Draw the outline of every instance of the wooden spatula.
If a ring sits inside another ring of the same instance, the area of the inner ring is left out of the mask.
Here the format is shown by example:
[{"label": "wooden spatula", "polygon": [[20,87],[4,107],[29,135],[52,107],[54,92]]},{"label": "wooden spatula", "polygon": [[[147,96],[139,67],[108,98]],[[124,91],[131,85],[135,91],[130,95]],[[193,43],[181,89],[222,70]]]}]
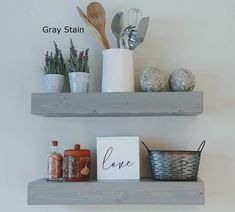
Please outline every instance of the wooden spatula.
[{"label": "wooden spatula", "polygon": [[83,12],[81,8],[77,6],[77,11],[78,9],[79,14],[83,20],[90,28],[90,29],[94,36],[98,41],[103,48],[106,48],[104,44],[102,39],[101,38],[99,33],[94,27],[91,23],[89,19],[85,13]]}]

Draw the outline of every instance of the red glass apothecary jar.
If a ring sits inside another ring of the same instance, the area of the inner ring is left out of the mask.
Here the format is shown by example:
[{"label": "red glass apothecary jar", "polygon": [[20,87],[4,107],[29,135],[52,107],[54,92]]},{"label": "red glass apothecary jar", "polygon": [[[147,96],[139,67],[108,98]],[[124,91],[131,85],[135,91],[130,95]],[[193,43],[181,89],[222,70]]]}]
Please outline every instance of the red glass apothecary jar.
[{"label": "red glass apothecary jar", "polygon": [[80,145],[79,144],[75,144],[74,147],[74,149],[65,150],[64,153],[64,181],[67,182],[74,182],[85,181],[89,180],[90,174],[90,150],[84,149],[80,149]]}]

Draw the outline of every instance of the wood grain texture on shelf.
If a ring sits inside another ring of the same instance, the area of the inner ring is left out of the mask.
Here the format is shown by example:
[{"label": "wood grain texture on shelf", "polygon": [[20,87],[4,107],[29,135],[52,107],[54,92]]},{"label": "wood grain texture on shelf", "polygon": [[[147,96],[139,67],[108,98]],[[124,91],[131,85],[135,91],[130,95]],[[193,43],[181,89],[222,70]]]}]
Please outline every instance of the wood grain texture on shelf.
[{"label": "wood grain texture on shelf", "polygon": [[133,180],[121,181],[94,181],[73,183],[55,182],[49,182],[44,179],[37,180],[28,184],[28,205],[68,205],[79,204],[83,205],[104,204],[172,204],[195,205],[203,205],[205,201],[204,188],[204,184],[201,180],[189,182],[183,182],[179,181],[175,182],[167,181],[155,181],[147,178],[140,181]]},{"label": "wood grain texture on shelf", "polygon": [[145,93],[141,92],[139,93],[81,93],[77,94],[67,93],[56,93],[52,94],[46,93],[36,93],[32,94],[31,103],[31,113],[37,115],[49,117],[110,117],[149,116],[190,116],[197,115],[203,112],[203,92],[165,92]]}]

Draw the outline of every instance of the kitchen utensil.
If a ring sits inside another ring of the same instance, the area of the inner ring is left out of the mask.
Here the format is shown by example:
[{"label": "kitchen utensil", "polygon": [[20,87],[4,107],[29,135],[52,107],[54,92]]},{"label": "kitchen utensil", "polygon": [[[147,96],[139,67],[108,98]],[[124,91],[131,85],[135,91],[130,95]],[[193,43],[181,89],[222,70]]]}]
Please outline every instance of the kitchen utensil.
[{"label": "kitchen utensil", "polygon": [[125,28],[122,33],[122,44],[125,49],[130,49],[130,45],[129,42],[132,36],[132,34],[136,32],[135,27],[136,26],[129,26]]},{"label": "kitchen utensil", "polygon": [[125,49],[129,49],[129,46],[128,41],[129,37],[127,33],[128,32],[124,32],[122,38],[122,45]]},{"label": "kitchen utensil", "polygon": [[133,49],[132,48],[134,45],[136,37],[137,30],[132,30],[129,35],[128,43],[129,49]]},{"label": "kitchen utensil", "polygon": [[138,25],[136,34],[135,38],[132,39],[136,40],[131,44],[130,49],[132,50],[134,49],[143,42],[148,28],[150,18],[149,17],[145,17],[141,19]]},{"label": "kitchen utensil", "polygon": [[148,152],[150,165],[151,166],[152,174],[153,179],[158,180],[192,180],[196,180],[197,178],[199,167],[201,153],[205,145],[206,141],[203,141],[200,145],[197,151],[183,151],[155,150],[151,150],[145,145],[143,141],[142,142],[142,143],[146,148]]},{"label": "kitchen utensil", "polygon": [[103,41],[100,36],[96,29],[94,27],[91,23],[89,19],[85,13],[83,12],[81,8],[77,6],[77,10],[78,10],[80,16],[86,24],[90,27],[90,31],[92,32],[94,36],[98,41],[103,48],[105,48]]},{"label": "kitchen utensil", "polygon": [[131,8],[128,12],[128,26],[133,26],[137,27],[138,23],[142,16],[142,12],[138,9],[136,8]]},{"label": "kitchen utensil", "polygon": [[110,48],[110,46],[106,36],[105,30],[106,20],[106,16],[105,11],[103,7],[100,3],[96,2],[93,2],[89,4],[87,8],[87,15],[91,23],[99,33],[106,49]]},{"label": "kitchen utensil", "polygon": [[113,33],[117,40],[117,47],[120,48],[120,41],[122,37],[122,33],[124,26],[124,13],[122,12],[118,12],[114,17],[112,21],[112,23],[111,28]]}]

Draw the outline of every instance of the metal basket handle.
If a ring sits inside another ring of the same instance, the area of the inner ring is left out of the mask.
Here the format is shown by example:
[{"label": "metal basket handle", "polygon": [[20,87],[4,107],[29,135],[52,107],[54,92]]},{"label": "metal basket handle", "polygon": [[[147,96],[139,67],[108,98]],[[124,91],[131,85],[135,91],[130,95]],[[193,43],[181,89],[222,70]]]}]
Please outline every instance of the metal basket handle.
[{"label": "metal basket handle", "polygon": [[197,151],[202,152],[203,149],[206,143],[205,139],[200,145]]},{"label": "metal basket handle", "polygon": [[149,153],[150,150],[147,146],[142,140],[141,142],[147,150]]}]

